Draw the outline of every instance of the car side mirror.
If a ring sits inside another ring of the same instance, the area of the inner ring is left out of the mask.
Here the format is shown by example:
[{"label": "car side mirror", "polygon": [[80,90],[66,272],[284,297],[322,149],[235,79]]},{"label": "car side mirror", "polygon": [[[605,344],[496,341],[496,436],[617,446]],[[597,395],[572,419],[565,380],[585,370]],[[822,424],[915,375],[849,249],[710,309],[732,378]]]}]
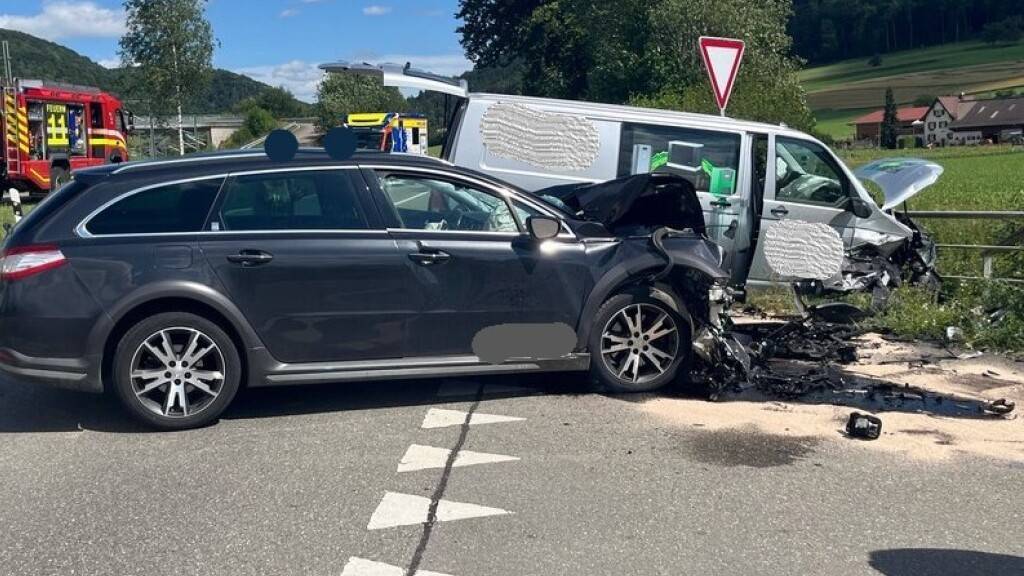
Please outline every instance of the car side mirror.
[{"label": "car side mirror", "polygon": [[860,198],[851,198],[848,208],[852,212],[859,218],[869,218],[873,212],[869,204]]},{"label": "car side mirror", "polygon": [[530,234],[535,240],[545,240],[553,238],[557,236],[561,229],[561,225],[560,221],[554,218],[545,216],[530,216],[527,220],[526,224]]}]

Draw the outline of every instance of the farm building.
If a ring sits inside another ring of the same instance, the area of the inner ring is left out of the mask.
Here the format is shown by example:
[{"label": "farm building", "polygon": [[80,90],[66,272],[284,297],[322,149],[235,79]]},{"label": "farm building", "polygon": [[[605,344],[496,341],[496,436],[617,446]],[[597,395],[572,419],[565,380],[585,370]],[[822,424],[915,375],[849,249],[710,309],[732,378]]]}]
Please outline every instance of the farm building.
[{"label": "farm building", "polygon": [[1024,131],[1024,97],[976,100],[972,107],[950,126],[960,144],[975,144],[988,141],[999,143],[1021,138]]},{"label": "farm building", "polygon": [[923,120],[923,133],[925,145],[932,145],[943,146],[960,142],[950,126],[969,112],[975,101],[961,96],[944,96],[936,99]]},{"label": "farm building", "polygon": [[[920,136],[919,124],[914,124],[922,121],[931,109],[928,107],[905,107],[897,109],[897,136]],[[856,127],[856,140],[871,140],[877,144],[879,142],[884,115],[884,109],[880,109],[857,119],[850,123]]]}]

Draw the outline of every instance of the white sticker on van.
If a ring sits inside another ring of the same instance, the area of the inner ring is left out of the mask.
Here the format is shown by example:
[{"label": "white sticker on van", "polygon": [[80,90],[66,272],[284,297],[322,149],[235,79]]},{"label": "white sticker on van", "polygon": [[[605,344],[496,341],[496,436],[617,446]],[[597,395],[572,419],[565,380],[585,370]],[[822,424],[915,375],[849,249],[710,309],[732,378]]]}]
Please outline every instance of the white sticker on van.
[{"label": "white sticker on van", "polygon": [[838,232],[827,224],[821,223],[812,223],[796,220],[781,220],[769,226],[766,230],[764,252],[768,264],[772,271],[780,275],[794,278],[824,280],[840,272],[844,256],[844,244]]},{"label": "white sticker on van", "polygon": [[498,157],[519,161],[537,167],[550,170],[581,171],[591,167],[598,156],[600,141],[597,127],[585,117],[546,112],[529,106],[515,103],[497,102],[489,107],[483,115],[480,125],[482,140],[488,152]]}]

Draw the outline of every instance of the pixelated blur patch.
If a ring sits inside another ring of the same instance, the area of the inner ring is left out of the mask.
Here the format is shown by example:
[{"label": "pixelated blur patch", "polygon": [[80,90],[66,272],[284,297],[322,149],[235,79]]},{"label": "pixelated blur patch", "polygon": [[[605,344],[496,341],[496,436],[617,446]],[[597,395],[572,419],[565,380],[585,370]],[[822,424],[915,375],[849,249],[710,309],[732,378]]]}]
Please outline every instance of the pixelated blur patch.
[{"label": "pixelated blur patch", "polygon": [[493,364],[499,364],[512,359],[548,359],[559,358],[571,353],[576,346],[577,336],[573,328],[564,323],[536,324],[508,324],[494,325],[481,329],[474,337],[472,344],[473,351],[482,361]]},{"label": "pixelated blur patch", "polygon": [[264,143],[264,148],[265,152],[270,159],[277,162],[285,162],[293,159],[298,149],[298,141],[294,134],[287,130],[281,129],[275,129],[269,133]]},{"label": "pixelated blur patch", "polygon": [[357,143],[355,134],[349,127],[336,127],[329,130],[323,140],[324,147],[329,156],[335,160],[345,160],[352,156],[356,149]]}]

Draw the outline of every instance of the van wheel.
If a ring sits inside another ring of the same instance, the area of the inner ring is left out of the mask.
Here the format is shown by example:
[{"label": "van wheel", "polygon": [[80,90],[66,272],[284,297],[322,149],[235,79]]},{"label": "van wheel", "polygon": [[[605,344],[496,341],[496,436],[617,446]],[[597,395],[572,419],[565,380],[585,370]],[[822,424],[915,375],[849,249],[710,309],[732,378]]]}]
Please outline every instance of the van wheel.
[{"label": "van wheel", "polygon": [[55,165],[50,167],[50,190],[54,192],[70,180],[70,175],[68,171],[64,166]]},{"label": "van wheel", "polygon": [[616,294],[608,299],[598,311],[588,342],[591,355],[591,372],[594,377],[613,390],[624,392],[639,392],[655,390],[672,382],[689,360],[691,341],[689,320],[666,303],[642,291]]},{"label": "van wheel", "polygon": [[181,312],[169,312],[146,318],[128,330],[117,346],[113,365],[115,390],[121,402],[134,417],[155,428],[166,430],[178,430],[199,427],[214,421],[232,401],[239,387],[241,368],[239,352],[230,337],[216,324],[197,315]]}]

